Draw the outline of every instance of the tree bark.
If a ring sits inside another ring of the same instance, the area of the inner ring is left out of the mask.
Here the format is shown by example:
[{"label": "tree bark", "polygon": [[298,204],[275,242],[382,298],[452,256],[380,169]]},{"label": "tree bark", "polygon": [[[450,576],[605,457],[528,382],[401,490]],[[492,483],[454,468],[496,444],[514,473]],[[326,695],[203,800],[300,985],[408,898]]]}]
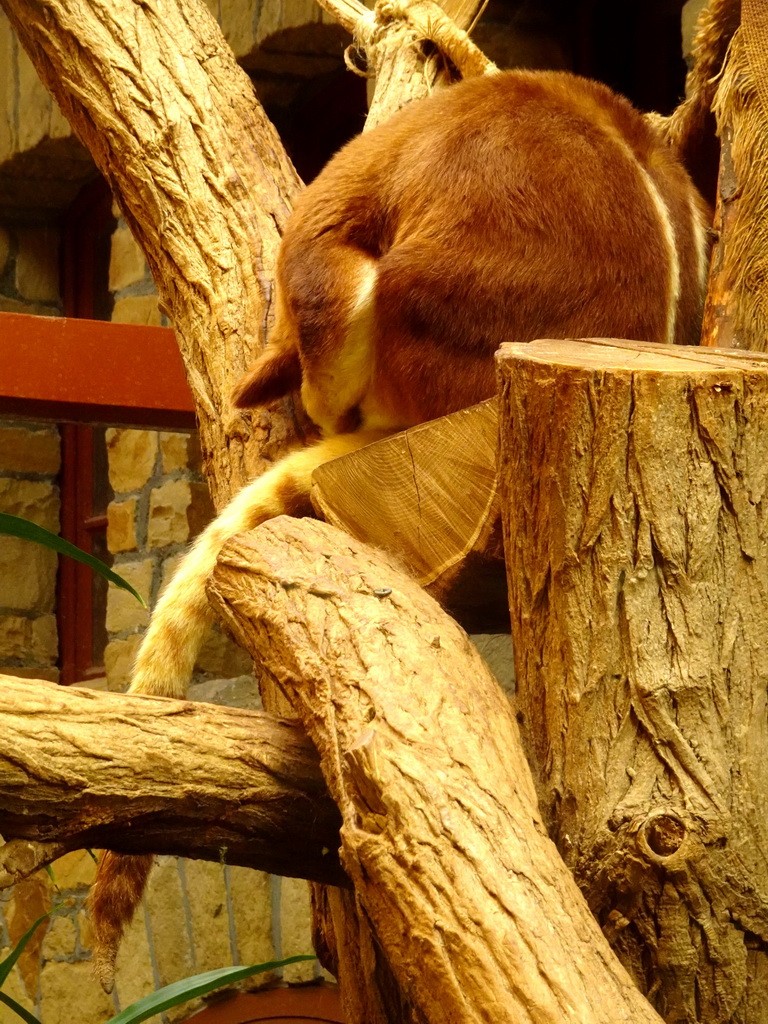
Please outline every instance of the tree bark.
[{"label": "tree bark", "polygon": [[714,228],[715,240],[702,336],[704,345],[767,351],[768,344],[768,190],[768,10],[762,0],[742,0],[742,25],[733,38],[723,72],[719,79],[715,108],[722,143]]},{"label": "tree bark", "polygon": [[0,831],[7,844],[0,847],[0,887],[9,885],[68,850],[96,846],[127,853],[164,853],[215,860],[337,884],[348,884],[338,862],[340,816],[324,785],[316,750],[298,725],[262,713],[169,699],[123,696],[1,675],[0,684]]},{"label": "tree bark", "polygon": [[44,0],[0,0],[33,64],[107,180],[148,261],[164,307],[173,322],[197,408],[206,473],[218,509],[295,433],[294,419],[289,406],[242,415],[229,410],[229,390],[261,348],[271,312],[273,268],[281,232],[301,183],[278,138],[204,2],[169,0],[140,5],[131,0]]},{"label": "tree bark", "polygon": [[[505,696],[462,630],[408,577],[385,556],[323,523],[281,517],[227,543],[209,586],[209,595],[234,634],[277,678],[318,749],[328,787],[342,813],[342,863],[353,882],[358,920],[365,920],[414,1019],[437,1024],[481,1021],[604,1022],[659,1020],[616,961],[543,828],[514,718]],[[354,990],[342,985],[350,1021],[371,1020],[357,1015]]]},{"label": "tree bark", "polygon": [[[398,5],[376,3],[373,16],[361,17],[355,26],[350,24],[346,0],[317,0],[325,9],[338,16],[340,21],[353,32],[354,43],[350,49],[357,63],[363,61],[369,75],[375,78],[375,87],[364,130],[369,130],[415,99],[425,98],[435,89],[448,85],[456,74],[472,76],[496,69],[470,41],[464,31],[472,25],[483,0],[441,0],[440,4],[422,0],[408,0]],[[429,51],[425,45],[435,42],[436,46]],[[445,57],[454,65],[449,67]]]},{"label": "tree bark", "polygon": [[729,252],[733,231],[733,222],[738,216],[741,193],[732,161],[733,130],[731,125],[723,125],[721,132],[721,149],[716,201],[713,224],[714,243],[712,249],[709,279],[704,309],[701,342],[702,346],[720,348],[744,347],[739,342],[739,332],[737,328],[737,295],[734,291],[734,266]]},{"label": "tree bark", "polygon": [[764,488],[768,454],[768,357],[702,349],[672,350],[632,343],[541,342],[503,346],[500,357],[501,484],[518,685],[519,716],[549,830],[623,964],[663,1017],[676,1022],[751,1024],[768,1019],[768,732],[765,633],[768,620],[768,506]]}]

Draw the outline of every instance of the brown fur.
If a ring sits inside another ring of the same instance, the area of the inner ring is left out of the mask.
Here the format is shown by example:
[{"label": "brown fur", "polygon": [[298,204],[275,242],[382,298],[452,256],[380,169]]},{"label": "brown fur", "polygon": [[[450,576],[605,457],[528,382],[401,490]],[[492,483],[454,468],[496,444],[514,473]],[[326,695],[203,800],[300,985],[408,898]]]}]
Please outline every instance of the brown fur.
[{"label": "brown fur", "polygon": [[[512,72],[469,81],[397,113],[389,122],[349,143],[304,193],[287,228],[278,262],[276,319],[267,348],[236,391],[237,405],[265,403],[300,385],[305,408],[326,437],[317,447],[294,452],[241,492],[198,540],[156,608],[137,661],[132,691],[183,696],[210,614],[203,585],[226,538],[283,512],[306,512],[312,470],[321,463],[389,433],[476,403],[495,392],[493,354],[502,342],[573,336],[597,336],[697,343],[703,294],[706,210],[674,153],[626,100],[599,84],[559,73]],[[126,886],[120,881],[125,859],[106,859],[92,905],[99,945],[96,955],[102,977],[110,974],[121,929],[141,894],[141,884]]]},{"label": "brown fur", "polygon": [[96,879],[91,888],[88,899],[89,908],[94,928],[94,943],[98,955],[94,959],[94,970],[98,979],[107,992],[112,992],[116,953],[125,927],[129,924],[141,899],[153,861],[152,855],[121,855],[106,850],[102,855]]},{"label": "brown fur", "polygon": [[[702,249],[706,211],[676,156],[629,103],[600,84],[558,73],[516,72],[472,80],[407,109],[343,149],[301,198],[284,237],[278,271],[279,303],[270,345],[240,389],[238,404],[263,401],[275,392],[274,364],[301,366],[305,404],[328,433],[357,406],[360,423],[404,427],[477,402],[495,390],[491,355],[501,342],[546,337],[599,335],[696,344],[702,300]],[[344,337],[365,268],[376,275],[365,358],[350,374],[347,364],[354,357]],[[654,188],[668,218],[680,264],[680,286],[674,334],[667,335],[669,255],[658,205],[648,188]]]}]

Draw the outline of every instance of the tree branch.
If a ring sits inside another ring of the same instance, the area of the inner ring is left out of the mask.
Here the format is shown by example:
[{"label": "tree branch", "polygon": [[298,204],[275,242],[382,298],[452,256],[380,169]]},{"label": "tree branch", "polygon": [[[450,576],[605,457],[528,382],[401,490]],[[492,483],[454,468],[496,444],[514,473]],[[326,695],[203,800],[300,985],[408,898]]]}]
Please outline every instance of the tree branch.
[{"label": "tree branch", "polygon": [[14,885],[69,851],[67,844],[51,842],[43,843],[32,840],[13,839],[0,845],[0,889]]},{"label": "tree branch", "polygon": [[[494,66],[471,41],[465,31],[472,24],[482,0],[443,0],[439,5],[431,0],[379,0],[373,12],[358,6],[355,0],[317,0],[322,7],[337,18],[353,35],[354,43],[347,52],[347,63],[356,67],[360,56],[364,57],[367,72],[376,81],[365,130],[375,127],[408,103],[428,96],[434,88],[450,83],[451,75],[444,59],[448,58],[462,74],[473,75],[494,70]],[[427,56],[422,45],[426,41],[434,42],[439,52]]]},{"label": "tree branch", "polygon": [[10,884],[70,849],[96,846],[127,853],[165,853],[208,859],[337,884],[346,884],[337,856],[339,815],[325,788],[316,751],[298,725],[261,713],[192,702],[111,694],[61,687],[47,682],[0,676],[0,832],[7,842],[0,849],[0,886]]},{"label": "tree branch", "polygon": [[236,635],[278,680],[320,751],[324,775],[342,814],[342,861],[354,885],[357,904],[400,989],[403,1004],[415,1008],[409,1019],[439,1024],[464,1021],[604,1022],[660,1020],[618,963],[541,823],[532,781],[510,705],[467,637],[431,598],[381,554],[323,523],[280,517],[227,544],[209,585],[209,596]]},{"label": "tree branch", "polygon": [[353,36],[361,19],[370,17],[373,12],[359,0],[317,0],[318,5],[335,19],[346,30]]},{"label": "tree branch", "polygon": [[233,415],[229,407],[230,388],[262,347],[272,300],[271,283],[280,233],[301,183],[276,134],[205,3],[162,0],[138,4],[131,0],[45,0],[0,0],[35,68],[108,181],[150,265],[161,299],[174,325],[198,412],[206,468],[217,508],[259,471],[265,441],[280,444],[294,430],[291,412]]}]

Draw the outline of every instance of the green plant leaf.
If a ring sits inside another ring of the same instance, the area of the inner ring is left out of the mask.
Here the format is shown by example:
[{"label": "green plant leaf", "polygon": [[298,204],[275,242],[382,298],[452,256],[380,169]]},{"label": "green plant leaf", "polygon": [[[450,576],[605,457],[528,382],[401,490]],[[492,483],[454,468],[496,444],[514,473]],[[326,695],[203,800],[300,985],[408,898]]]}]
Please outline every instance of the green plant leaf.
[{"label": "green plant leaf", "polygon": [[138,1024],[157,1014],[186,1001],[206,994],[222,986],[236,982],[258,973],[279,968],[292,963],[316,959],[315,955],[299,955],[284,959],[247,967],[233,967],[218,969],[187,978],[164,987],[152,994],[139,1000],[110,1019],[106,1024]]},{"label": "green plant leaf", "polygon": [[35,921],[19,940],[8,956],[2,961],[0,961],[0,989],[1,989],[18,959],[29,941],[36,930],[54,911],[58,909],[57,905],[41,916]]},{"label": "green plant leaf", "polygon": [[10,997],[0,991],[0,1003],[3,1003],[16,1013],[20,1018],[29,1024],[40,1024],[40,1020]]},{"label": "green plant leaf", "polygon": [[6,513],[0,513],[0,534],[31,541],[81,562],[119,587],[129,592],[146,608],[146,603],[140,594],[125,580],[104,563],[59,536],[36,524],[17,516]]}]

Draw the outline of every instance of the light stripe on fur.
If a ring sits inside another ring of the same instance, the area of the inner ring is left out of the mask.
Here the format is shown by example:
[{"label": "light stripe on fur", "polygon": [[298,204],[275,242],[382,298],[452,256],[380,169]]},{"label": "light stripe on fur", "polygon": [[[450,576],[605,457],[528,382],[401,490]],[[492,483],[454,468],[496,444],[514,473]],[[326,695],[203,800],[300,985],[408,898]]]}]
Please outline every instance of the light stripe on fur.
[{"label": "light stripe on fur", "polygon": [[677,316],[681,287],[681,274],[680,259],[674,225],[668,208],[659,190],[647,170],[638,164],[637,169],[646,188],[659,220],[662,236],[667,249],[669,264],[669,278],[666,311],[666,344],[673,344],[675,340]]},{"label": "light stripe on fur", "polygon": [[708,251],[709,247],[708,219],[706,213],[702,209],[702,203],[697,195],[692,191],[687,194],[687,199],[691,217],[696,257],[697,279],[703,294],[706,287],[709,269]]},{"label": "light stripe on fur", "polygon": [[373,338],[375,291],[377,278],[377,265],[375,260],[358,253],[349,252],[347,273],[354,283],[350,284],[346,315],[339,329],[342,335],[337,351],[324,354],[321,370],[315,366],[307,367],[301,391],[303,404],[308,415],[321,429],[326,436],[334,434],[339,430],[339,411],[346,412],[359,407],[368,389],[373,368]]}]

